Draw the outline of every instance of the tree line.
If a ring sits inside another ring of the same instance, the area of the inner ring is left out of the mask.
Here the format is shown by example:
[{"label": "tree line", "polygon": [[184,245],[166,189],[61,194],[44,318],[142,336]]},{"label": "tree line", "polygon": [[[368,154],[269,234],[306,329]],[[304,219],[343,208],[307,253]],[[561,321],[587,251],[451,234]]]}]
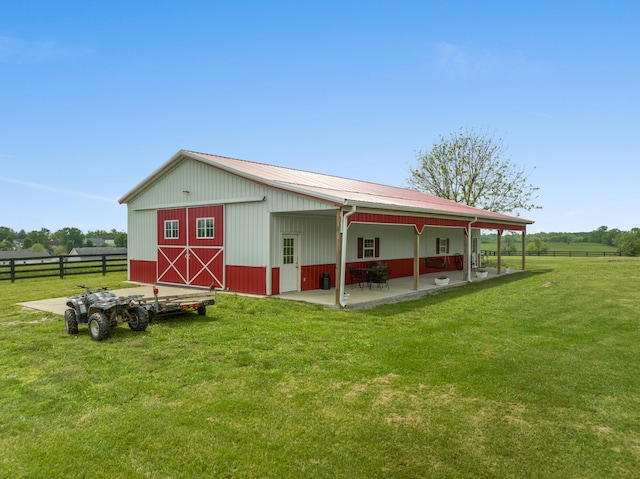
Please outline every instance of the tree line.
[{"label": "tree line", "polygon": [[127,247],[127,233],[112,229],[111,231],[101,230],[90,231],[83,233],[80,229],[73,227],[66,227],[53,232],[46,228],[27,232],[23,229],[19,231],[0,225],[0,251],[25,250],[36,252],[49,252],[58,255],[65,255],[75,248],[96,246],[92,243],[91,238],[102,238],[106,237],[113,238],[115,247]]},{"label": "tree line", "polygon": [[[586,243],[596,243],[616,247],[618,253],[624,256],[640,256],[640,228],[633,228],[627,232],[616,228],[610,229],[606,226],[601,226],[595,230],[588,232],[578,232],[574,233],[564,232],[545,232],[529,234],[525,237],[526,247],[527,251],[536,252],[542,252],[549,251],[552,247],[548,244],[559,243],[567,244]],[[519,239],[515,240],[511,235],[507,234],[502,237],[502,251],[516,252],[521,244]],[[497,241],[497,234],[483,234],[481,238],[485,241]]]}]

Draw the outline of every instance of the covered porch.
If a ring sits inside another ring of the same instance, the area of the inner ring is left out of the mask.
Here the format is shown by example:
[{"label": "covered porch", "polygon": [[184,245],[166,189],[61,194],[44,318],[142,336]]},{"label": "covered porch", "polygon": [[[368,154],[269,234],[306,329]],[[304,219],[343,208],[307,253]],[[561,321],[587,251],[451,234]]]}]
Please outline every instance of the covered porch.
[{"label": "covered porch", "polygon": [[[380,285],[373,283],[370,288],[366,283],[349,285],[345,286],[345,308],[352,310],[368,308],[380,305],[412,300],[443,291],[469,284],[466,271],[448,271],[444,272],[424,274],[420,275],[418,290],[414,289],[414,279],[410,276],[388,280],[388,287],[384,284]],[[280,294],[276,297],[289,300],[294,300],[336,308],[336,296],[335,287],[327,290],[318,289]],[[501,276],[516,274],[522,270],[513,270],[509,273],[505,273],[503,269],[499,275],[497,268],[486,268],[488,275],[484,278],[476,277],[476,272],[472,274],[471,282],[486,281]],[[451,280],[447,286],[439,286],[435,284],[435,279],[444,274]]]}]

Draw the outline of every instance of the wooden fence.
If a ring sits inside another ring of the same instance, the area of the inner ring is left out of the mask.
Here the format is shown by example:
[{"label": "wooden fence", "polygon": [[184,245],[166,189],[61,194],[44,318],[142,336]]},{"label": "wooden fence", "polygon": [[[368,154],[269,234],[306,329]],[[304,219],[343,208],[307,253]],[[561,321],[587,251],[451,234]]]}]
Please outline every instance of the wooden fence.
[{"label": "wooden fence", "polygon": [[8,281],[15,282],[16,280],[49,277],[58,277],[62,278],[66,276],[101,273],[105,275],[110,272],[127,271],[127,260],[126,255],[118,254],[102,254],[90,255],[84,254],[80,256],[48,256],[13,259],[0,261],[0,281]]},{"label": "wooden fence", "polygon": [[[592,257],[615,256],[621,256],[620,252],[614,251],[542,251],[526,251],[525,256],[541,256],[564,257]],[[513,256],[521,257],[523,252],[517,251],[515,252],[502,252],[502,257],[509,256],[515,257]],[[497,256],[497,251],[487,250],[482,250],[482,256]]]}]

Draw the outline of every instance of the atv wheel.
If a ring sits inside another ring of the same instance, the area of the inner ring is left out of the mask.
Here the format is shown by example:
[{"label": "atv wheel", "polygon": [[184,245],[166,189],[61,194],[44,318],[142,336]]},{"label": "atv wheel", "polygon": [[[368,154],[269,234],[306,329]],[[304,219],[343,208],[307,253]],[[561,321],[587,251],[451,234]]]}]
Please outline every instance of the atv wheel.
[{"label": "atv wheel", "polygon": [[198,315],[203,316],[207,315],[206,314],[206,306],[204,305],[202,305],[197,308]]},{"label": "atv wheel", "polygon": [[138,307],[130,309],[129,312],[131,316],[131,319],[129,319],[129,326],[131,330],[136,331],[142,331],[146,330],[149,320],[147,312],[145,308],[138,306]]},{"label": "atv wheel", "polygon": [[111,327],[110,326],[109,321],[105,314],[97,312],[92,314],[89,318],[88,326],[90,334],[93,340],[99,341],[105,339],[109,336]]},{"label": "atv wheel", "polygon": [[68,334],[78,334],[78,325],[76,313],[75,309],[67,309],[64,313],[66,330]]}]

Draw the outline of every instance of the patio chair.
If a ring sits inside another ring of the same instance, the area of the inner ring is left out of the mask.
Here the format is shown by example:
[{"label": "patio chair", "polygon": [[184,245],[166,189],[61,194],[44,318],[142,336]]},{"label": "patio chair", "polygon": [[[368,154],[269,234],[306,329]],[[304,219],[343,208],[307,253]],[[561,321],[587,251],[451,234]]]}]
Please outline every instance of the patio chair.
[{"label": "patio chair", "polygon": [[365,271],[351,268],[350,270],[351,286],[352,289],[357,284],[361,289],[363,288],[362,284],[367,282],[367,276]]},{"label": "patio chair", "polygon": [[387,268],[383,268],[372,272],[371,282],[377,285],[379,289],[385,284],[389,290],[389,285],[388,281],[390,273],[391,273],[391,269]]}]

